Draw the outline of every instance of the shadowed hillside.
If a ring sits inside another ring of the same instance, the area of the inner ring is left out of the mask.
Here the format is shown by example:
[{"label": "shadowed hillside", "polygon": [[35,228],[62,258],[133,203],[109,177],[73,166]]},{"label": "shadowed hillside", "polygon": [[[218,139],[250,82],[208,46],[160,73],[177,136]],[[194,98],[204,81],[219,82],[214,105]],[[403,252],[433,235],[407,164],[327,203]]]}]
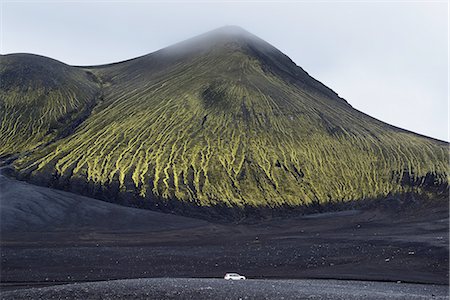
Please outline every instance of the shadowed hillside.
[{"label": "shadowed hillside", "polygon": [[89,230],[94,231],[116,231],[131,232],[139,230],[147,232],[204,227],[210,224],[206,222],[174,215],[166,214],[133,208],[125,207],[65,192],[29,184],[5,177],[0,169],[0,188],[2,192],[0,204],[0,228],[3,236],[15,236],[20,232],[64,232],[71,231],[84,232]]},{"label": "shadowed hillside", "polygon": [[197,206],[272,207],[307,205],[382,197],[411,191],[427,195],[446,192],[448,183],[448,144],[403,130],[381,122],[354,109],[334,92],[311,77],[276,48],[240,28],[222,28],[145,56],[115,64],[91,67],[71,67],[49,59],[30,55],[10,55],[1,57],[2,83],[0,97],[2,120],[0,153],[4,155],[20,154],[14,165],[20,177],[32,181],[127,204],[156,208],[160,204],[168,203],[165,199]]}]

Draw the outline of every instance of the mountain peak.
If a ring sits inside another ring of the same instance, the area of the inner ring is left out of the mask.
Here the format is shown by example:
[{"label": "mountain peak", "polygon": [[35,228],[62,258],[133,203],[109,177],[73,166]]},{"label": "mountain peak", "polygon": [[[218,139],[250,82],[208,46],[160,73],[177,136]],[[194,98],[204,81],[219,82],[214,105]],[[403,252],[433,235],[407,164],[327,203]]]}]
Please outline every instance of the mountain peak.
[{"label": "mountain peak", "polygon": [[[126,61],[113,64],[117,66],[116,71],[116,76],[126,76],[122,74],[135,74],[135,70],[141,70],[141,76],[148,71],[153,75],[166,71],[171,66],[175,66],[178,64],[187,64],[197,59],[214,61],[218,62],[226,60],[234,60],[235,65],[242,65],[242,61],[238,61],[239,57],[259,61],[258,65],[264,72],[273,74],[301,88],[311,90],[326,95],[342,104],[349,105],[346,101],[338,96],[335,92],[313,78],[286,55],[274,46],[262,39],[242,28],[234,25],[226,25],[196,36],[149,54]],[[208,70],[213,73],[218,72],[216,63],[216,67]],[[227,73],[231,66],[227,65],[223,72]],[[97,66],[103,68],[110,65]],[[237,53],[243,54],[240,57]],[[241,75],[243,70],[240,67]]]},{"label": "mountain peak", "polygon": [[241,46],[258,43],[260,44],[264,43],[267,46],[273,47],[261,39],[242,28],[234,25],[229,25],[220,27],[173,45],[164,49],[179,51],[198,51],[210,49],[212,47],[222,47],[231,43],[237,44]]},{"label": "mountain peak", "polygon": [[210,31],[200,36],[210,37],[235,38],[243,38],[252,39],[257,37],[255,36],[246,30],[241,27],[234,25],[227,25]]},{"label": "mountain peak", "polygon": [[239,26],[235,25],[226,25],[209,31],[209,33],[223,33],[232,35],[236,35],[249,34],[249,32],[243,28]]}]

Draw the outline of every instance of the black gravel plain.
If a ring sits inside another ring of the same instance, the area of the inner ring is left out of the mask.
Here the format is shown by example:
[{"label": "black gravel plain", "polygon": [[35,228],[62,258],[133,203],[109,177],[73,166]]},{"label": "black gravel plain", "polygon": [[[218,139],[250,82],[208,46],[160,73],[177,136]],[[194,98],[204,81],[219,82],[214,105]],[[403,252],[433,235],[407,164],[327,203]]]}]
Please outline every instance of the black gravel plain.
[{"label": "black gravel plain", "polygon": [[26,289],[2,293],[2,299],[149,299],[286,299],[340,299],[344,300],[359,299],[403,299],[407,300],[422,299],[448,299],[448,290],[446,286],[415,284],[353,281],[323,280],[261,280],[227,281],[222,279],[152,278],[150,279],[136,279],[94,282],[65,285],[41,288]]},{"label": "black gravel plain", "polygon": [[[435,295],[449,295],[435,292],[448,290],[449,258],[448,201],[411,202],[407,205],[393,201],[367,208],[239,223],[218,223],[120,206],[60,191],[28,184],[0,176],[1,196],[0,200],[1,254],[0,285],[3,297],[41,297],[49,299],[70,296],[67,291],[75,289],[82,299],[98,299],[111,287],[111,295],[120,298],[121,293],[136,293],[137,297],[146,298],[146,292],[155,293],[150,299],[177,297],[171,293],[182,292],[185,299],[197,299],[219,290],[224,292],[219,298],[239,299],[236,288],[244,285],[247,298],[269,299],[286,289],[285,299],[306,296],[340,299],[357,299],[364,290],[361,286],[375,287],[380,294],[369,292],[373,299],[409,296],[403,299],[427,299]],[[237,272],[253,279],[242,283],[227,283],[220,280],[192,280],[187,278],[221,278],[227,272]],[[332,280],[318,281],[286,279],[326,279],[382,281],[391,283],[349,282],[340,283]],[[186,279],[141,279],[134,281],[112,281],[119,279],[153,278],[182,278]],[[62,284],[77,284],[46,289],[24,290]],[[406,295],[396,291],[403,286],[411,288]],[[87,283],[94,281],[111,281],[107,283]],[[264,282],[258,279],[279,279]],[[417,286],[405,283],[430,284]],[[124,287],[112,289],[116,284]],[[322,295],[310,294],[314,290]]]}]

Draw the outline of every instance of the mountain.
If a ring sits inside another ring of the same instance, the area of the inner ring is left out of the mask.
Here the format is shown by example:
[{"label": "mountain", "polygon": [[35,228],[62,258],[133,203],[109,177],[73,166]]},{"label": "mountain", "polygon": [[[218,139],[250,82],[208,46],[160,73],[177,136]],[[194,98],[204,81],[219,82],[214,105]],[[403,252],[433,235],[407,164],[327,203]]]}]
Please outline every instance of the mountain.
[{"label": "mountain", "polygon": [[275,47],[238,27],[224,27],[141,57],[108,65],[81,67],[69,66],[51,59],[27,54],[2,55],[0,62],[1,89],[0,94],[1,115],[0,152],[3,157],[14,157],[13,165],[19,178],[120,203],[153,208],[194,207],[286,207],[351,201],[412,192],[427,196],[448,192],[448,143],[429,138],[391,126],[354,109],[333,91],[309,75]]}]

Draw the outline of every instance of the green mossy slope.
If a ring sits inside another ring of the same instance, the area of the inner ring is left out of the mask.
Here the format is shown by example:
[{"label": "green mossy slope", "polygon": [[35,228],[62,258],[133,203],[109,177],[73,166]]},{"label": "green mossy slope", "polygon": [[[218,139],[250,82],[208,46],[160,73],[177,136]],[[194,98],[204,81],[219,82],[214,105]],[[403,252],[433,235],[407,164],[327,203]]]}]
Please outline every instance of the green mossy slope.
[{"label": "green mossy slope", "polygon": [[27,54],[0,55],[0,157],[29,151],[46,144],[60,136],[70,134],[72,128],[81,122],[95,103],[95,98],[98,92],[98,85],[93,80],[93,75],[83,70],[69,66],[57,61],[40,56]]},{"label": "green mossy slope", "polygon": [[[74,108],[86,106],[96,84],[102,95],[95,107],[75,131],[18,159],[14,165],[21,174],[48,179],[67,187],[76,182],[89,182],[107,189],[117,185],[120,191],[134,195],[135,201],[153,201],[154,196],[188,202],[197,205],[262,206],[277,207],[381,197],[394,193],[444,190],[448,182],[448,144],[396,128],[372,118],[354,109],[344,100],[310,76],[279,51],[263,41],[243,31],[234,28],[214,32],[133,60],[105,66],[78,68],[64,90],[73,91],[71,98],[55,94],[44,98],[51,108],[27,114],[27,122],[17,121],[24,128],[53,107],[60,107],[62,100],[68,108],[56,115],[63,115]],[[2,115],[2,123],[8,124],[17,118],[12,116],[21,102],[36,98],[33,93],[19,93],[2,89],[1,101],[12,107]],[[12,142],[0,147],[1,153],[10,153],[13,143],[27,146],[30,139],[36,144],[42,143],[42,131],[12,131],[13,125],[6,128]],[[98,79],[98,83],[85,79],[87,73]],[[22,145],[21,151],[31,149]],[[25,113],[18,111],[17,116]]]}]

